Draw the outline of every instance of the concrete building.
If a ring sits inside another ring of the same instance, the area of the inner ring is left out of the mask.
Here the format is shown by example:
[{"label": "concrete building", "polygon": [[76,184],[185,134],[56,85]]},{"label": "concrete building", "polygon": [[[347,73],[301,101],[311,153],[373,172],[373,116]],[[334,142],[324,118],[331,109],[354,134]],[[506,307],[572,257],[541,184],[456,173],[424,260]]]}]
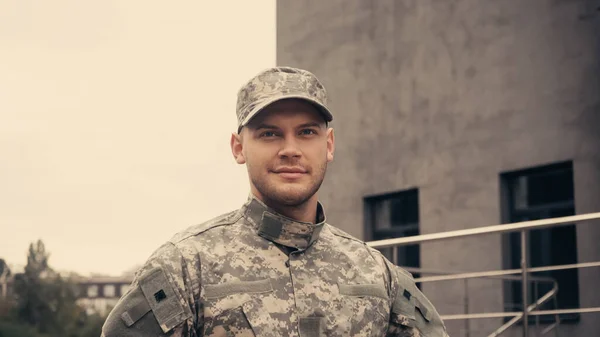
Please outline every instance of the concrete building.
[{"label": "concrete building", "polygon": [[[117,303],[120,298],[128,291],[133,280],[133,276],[128,275],[120,277],[86,277],[63,275],[63,277],[67,278],[77,286],[77,303],[86,310],[87,314],[98,314],[105,317]],[[15,278],[23,273],[17,273],[3,278],[0,273],[0,300],[14,295],[14,286]]]},{"label": "concrete building", "polygon": [[[277,64],[309,68],[323,81],[329,92],[335,117],[336,154],[321,192],[329,222],[365,240],[440,232],[534,219],[600,211],[600,20],[597,1],[516,0],[494,1],[464,0],[333,0],[329,1],[299,0],[277,2]],[[431,243],[399,250],[399,264],[447,271],[477,271],[518,268],[518,237],[492,235],[466,239]],[[421,284],[442,315],[520,310],[519,282],[480,279]],[[600,261],[600,225],[591,223],[532,232],[529,239],[532,266]],[[559,282],[558,308],[600,306],[600,267],[545,273]],[[558,332],[570,336],[593,336],[600,332],[600,313],[564,316]],[[446,321],[450,336],[487,336],[504,322],[501,318]],[[521,335],[520,325],[507,331],[506,335]],[[540,284],[538,292],[543,293],[548,287]]]},{"label": "concrete building", "polygon": [[117,303],[120,298],[127,292],[133,280],[131,277],[93,277],[83,279],[78,282],[81,291],[81,295],[77,303],[84,308],[88,314],[96,313],[102,316],[106,316]]}]

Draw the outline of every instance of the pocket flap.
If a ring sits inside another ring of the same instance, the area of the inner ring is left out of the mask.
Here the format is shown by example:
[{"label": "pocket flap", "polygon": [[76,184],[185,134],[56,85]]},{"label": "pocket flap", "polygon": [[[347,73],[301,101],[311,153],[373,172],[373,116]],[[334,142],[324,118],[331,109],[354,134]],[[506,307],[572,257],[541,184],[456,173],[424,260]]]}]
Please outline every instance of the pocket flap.
[{"label": "pocket flap", "polygon": [[339,291],[341,295],[361,297],[368,296],[377,297],[388,300],[387,292],[384,286],[379,284],[338,284]]},{"label": "pocket flap", "polygon": [[399,315],[407,317],[413,320],[415,319],[415,306],[411,299],[410,293],[405,290],[402,294],[397,295],[392,306],[392,312]]},{"label": "pocket flap", "polygon": [[150,308],[164,333],[166,333],[187,319],[191,317],[191,311],[183,305],[170,282],[167,279],[165,272],[160,268],[155,268],[143,277],[139,282],[140,288],[145,297]]},{"label": "pocket flap", "polygon": [[416,308],[419,310],[426,321],[429,322],[431,321],[433,317],[433,313],[432,312],[427,306],[424,302],[415,297],[414,299]]},{"label": "pocket flap", "polygon": [[393,309],[396,313],[405,314],[413,317],[417,308],[420,313],[422,317],[428,322],[432,321],[433,315],[432,310],[428,308],[425,302],[419,298],[418,293],[416,297],[415,295],[405,289],[402,293],[398,295],[394,302]]},{"label": "pocket flap", "polygon": [[216,299],[239,293],[264,293],[274,291],[268,278],[262,280],[250,281],[236,281],[217,284],[208,284],[204,286],[205,294],[206,299]]},{"label": "pocket flap", "polygon": [[131,307],[124,311],[120,316],[123,321],[127,327],[130,327],[151,310],[151,308],[146,299],[140,288],[136,287],[133,291],[126,295],[126,303],[132,303]]}]

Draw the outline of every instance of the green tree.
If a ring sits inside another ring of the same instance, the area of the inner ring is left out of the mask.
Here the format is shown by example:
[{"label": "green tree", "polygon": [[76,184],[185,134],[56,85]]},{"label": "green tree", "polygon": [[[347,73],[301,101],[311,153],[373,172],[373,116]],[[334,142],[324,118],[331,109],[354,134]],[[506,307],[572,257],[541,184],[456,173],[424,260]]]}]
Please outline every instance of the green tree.
[{"label": "green tree", "polygon": [[97,314],[93,314],[86,317],[84,323],[80,329],[79,328],[79,333],[78,337],[100,337],[102,327],[106,318],[101,316]]},{"label": "green tree", "polygon": [[42,332],[52,330],[52,323],[54,316],[51,303],[53,295],[50,290],[48,277],[52,277],[52,271],[48,265],[48,261],[49,255],[46,251],[43,243],[40,239],[38,242],[30,245],[27,258],[27,263],[24,273],[15,275],[14,286],[14,290],[16,298],[16,315],[19,320],[37,328]]},{"label": "green tree", "polygon": [[85,312],[76,302],[77,298],[77,285],[64,278],[51,269],[48,262],[49,256],[42,241],[38,241],[30,245],[24,274],[19,274],[15,279],[15,293],[16,299],[15,312],[18,320],[36,328],[39,332],[53,336],[78,337],[80,331],[86,323],[87,319]]},{"label": "green tree", "polygon": [[2,280],[8,278],[11,274],[10,268],[8,266],[4,259],[0,258],[0,280]]},{"label": "green tree", "polygon": [[22,324],[16,323],[18,322],[4,321],[0,320],[0,337],[54,337],[48,335],[39,333],[36,329],[30,326]]},{"label": "green tree", "polygon": [[[10,269],[5,261],[5,260],[0,258],[0,300],[7,296],[7,283],[11,275],[11,273]],[[2,314],[2,312],[0,308],[0,317]]]}]

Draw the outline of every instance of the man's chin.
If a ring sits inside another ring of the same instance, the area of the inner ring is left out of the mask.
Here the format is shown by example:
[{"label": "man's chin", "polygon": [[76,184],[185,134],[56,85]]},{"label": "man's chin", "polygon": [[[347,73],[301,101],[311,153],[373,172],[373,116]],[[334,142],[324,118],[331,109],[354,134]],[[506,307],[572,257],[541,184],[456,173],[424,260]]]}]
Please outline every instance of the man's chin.
[{"label": "man's chin", "polygon": [[279,191],[273,196],[274,201],[280,203],[285,206],[292,207],[298,206],[306,202],[311,196],[307,195],[306,190],[302,188],[302,190],[292,191],[288,190],[284,191]]}]

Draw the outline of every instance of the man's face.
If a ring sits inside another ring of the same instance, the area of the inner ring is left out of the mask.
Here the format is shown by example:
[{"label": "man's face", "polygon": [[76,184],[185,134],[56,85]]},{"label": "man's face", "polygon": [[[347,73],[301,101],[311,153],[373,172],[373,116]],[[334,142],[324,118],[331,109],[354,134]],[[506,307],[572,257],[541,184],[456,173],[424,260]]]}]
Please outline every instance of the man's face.
[{"label": "man's face", "polygon": [[314,106],[302,100],[290,99],[276,102],[261,111],[246,127],[242,128],[240,135],[233,134],[231,142],[232,151],[236,160],[239,164],[246,164],[251,184],[252,192],[263,201],[283,206],[299,206],[315,196],[323,181],[326,171],[327,163],[333,160],[334,144],[333,130],[327,127],[323,117]]}]

